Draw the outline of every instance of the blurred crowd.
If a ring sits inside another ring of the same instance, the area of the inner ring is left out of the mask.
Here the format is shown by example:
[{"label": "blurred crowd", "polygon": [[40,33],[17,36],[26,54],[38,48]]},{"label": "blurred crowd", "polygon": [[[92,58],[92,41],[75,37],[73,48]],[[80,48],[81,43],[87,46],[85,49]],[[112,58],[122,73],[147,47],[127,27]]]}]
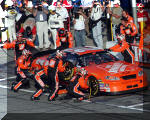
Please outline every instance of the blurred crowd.
[{"label": "blurred crowd", "polygon": [[[95,46],[101,49],[105,49],[103,36],[104,26],[107,28],[106,36],[108,41],[117,41],[117,34],[125,34],[127,42],[131,43],[135,43],[135,38],[137,34],[142,32],[142,30],[149,22],[149,12],[144,9],[144,5],[141,3],[137,3],[137,8],[138,26],[133,22],[135,22],[129,11],[122,8],[120,0],[91,0],[87,1],[83,0],[1,0],[1,14],[0,19],[1,39],[2,37],[2,32],[8,30],[7,38],[7,42],[11,42],[18,38],[15,36],[19,33],[22,33],[24,38],[30,39],[34,43],[37,48],[41,49],[46,48],[44,49],[52,48],[56,49],[56,48],[61,46],[60,44],[63,40],[69,44],[67,47],[72,47],[74,46],[79,47],[87,45],[86,40],[88,38],[92,39]],[[2,44],[5,40],[0,39],[0,41]],[[83,3],[86,4],[86,6],[83,6]]]}]

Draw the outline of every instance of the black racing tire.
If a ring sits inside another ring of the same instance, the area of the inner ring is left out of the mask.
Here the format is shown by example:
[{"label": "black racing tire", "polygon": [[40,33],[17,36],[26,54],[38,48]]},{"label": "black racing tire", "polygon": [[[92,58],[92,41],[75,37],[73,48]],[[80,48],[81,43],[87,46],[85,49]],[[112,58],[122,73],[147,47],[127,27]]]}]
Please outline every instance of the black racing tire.
[{"label": "black racing tire", "polygon": [[61,74],[59,76],[62,81],[67,81],[71,80],[74,75],[74,65],[70,62],[66,61],[68,62],[65,62],[66,66],[65,64],[65,71]]},{"label": "black racing tire", "polygon": [[89,84],[89,88],[90,90],[89,91],[92,96],[97,96],[99,92],[99,83],[97,79],[93,76],[91,76],[88,78]]}]

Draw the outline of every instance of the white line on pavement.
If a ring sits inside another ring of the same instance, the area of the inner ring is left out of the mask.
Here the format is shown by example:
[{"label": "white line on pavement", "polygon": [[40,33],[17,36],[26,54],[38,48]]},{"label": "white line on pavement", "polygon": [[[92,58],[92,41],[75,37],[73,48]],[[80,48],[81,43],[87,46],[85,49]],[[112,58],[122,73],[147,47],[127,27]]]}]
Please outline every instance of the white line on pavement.
[{"label": "white line on pavement", "polygon": [[9,87],[2,85],[0,85],[0,88],[8,89]]},{"label": "white line on pavement", "polygon": [[[110,106],[117,107],[127,109],[135,110],[145,112],[143,111],[150,112],[150,110],[146,110],[137,108],[134,107],[138,106],[142,106],[144,104],[142,103],[138,104],[137,104],[129,106],[124,106],[111,104],[105,104]],[[35,91],[23,89],[18,90],[21,91],[30,93],[34,93]],[[11,88],[3,85],[0,85],[0,88],[9,89]],[[44,95],[48,96],[50,94],[46,93]],[[87,101],[90,102],[92,101]],[[85,102],[87,102],[86,100]],[[145,104],[146,104],[146,103],[145,102]],[[147,102],[147,104],[148,104],[148,103]]]},{"label": "white line on pavement", "polygon": [[[113,106],[121,108],[129,109],[136,110],[144,112],[145,111],[146,112],[150,112],[150,110],[146,110],[142,108],[141,109],[137,108],[134,108],[135,105],[129,106],[124,106],[111,104],[108,104],[106,105]],[[141,104],[144,104],[142,103],[140,104],[136,104],[136,106],[139,105],[141,106]],[[132,106],[133,106],[133,107],[132,108]]]},{"label": "white line on pavement", "polygon": [[142,106],[146,104],[150,104],[148,101],[147,103],[143,103],[132,105],[131,105],[127,107],[134,108],[132,107]]},{"label": "white line on pavement", "polygon": [[[28,92],[28,93],[32,93],[36,92],[36,91],[24,89],[19,89],[19,91]],[[3,86],[5,85],[0,85],[0,88],[9,89],[11,89],[11,87]],[[44,95],[48,96],[49,94],[48,93],[44,93]]]},{"label": "white line on pavement", "polygon": [[13,79],[17,77],[16,76],[12,76],[12,77],[0,79],[0,83],[2,81]]}]

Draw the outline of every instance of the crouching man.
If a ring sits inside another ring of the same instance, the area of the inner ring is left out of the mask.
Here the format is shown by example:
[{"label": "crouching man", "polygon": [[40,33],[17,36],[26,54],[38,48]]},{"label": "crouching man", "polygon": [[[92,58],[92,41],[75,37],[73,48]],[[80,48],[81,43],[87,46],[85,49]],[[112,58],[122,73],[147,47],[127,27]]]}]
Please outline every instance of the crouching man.
[{"label": "crouching man", "polygon": [[68,89],[68,93],[70,97],[72,97],[76,98],[75,101],[81,101],[86,99],[85,94],[80,90],[81,86],[81,84],[87,76],[87,71],[83,68],[78,68],[77,71],[76,75],[69,81],[69,85],[67,89]]},{"label": "crouching man", "polygon": [[30,87],[29,80],[26,79],[32,76],[30,76],[31,74],[29,73],[30,67],[30,62],[31,56],[31,52],[25,49],[22,53],[22,54],[17,60],[17,75],[16,82],[13,82],[12,84],[11,91],[12,89],[15,93],[16,92],[20,89],[19,88],[23,87],[28,88]]}]

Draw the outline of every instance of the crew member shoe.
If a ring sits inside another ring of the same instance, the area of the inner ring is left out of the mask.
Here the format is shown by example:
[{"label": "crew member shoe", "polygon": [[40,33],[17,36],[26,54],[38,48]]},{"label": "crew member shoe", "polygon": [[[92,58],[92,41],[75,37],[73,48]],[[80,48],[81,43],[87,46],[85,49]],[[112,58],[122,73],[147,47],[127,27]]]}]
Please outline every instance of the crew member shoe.
[{"label": "crew member shoe", "polygon": [[31,101],[40,100],[40,98],[38,97],[31,96]]},{"label": "crew member shoe", "polygon": [[17,92],[18,92],[18,88],[16,91],[14,88],[17,84],[16,82],[13,82],[11,88],[12,91]]}]

